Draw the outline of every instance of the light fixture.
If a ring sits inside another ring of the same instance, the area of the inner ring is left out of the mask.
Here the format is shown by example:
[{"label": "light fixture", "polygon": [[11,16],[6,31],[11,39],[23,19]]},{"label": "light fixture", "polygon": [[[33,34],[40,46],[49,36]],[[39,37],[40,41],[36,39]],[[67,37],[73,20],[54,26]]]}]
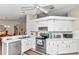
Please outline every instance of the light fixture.
[{"label": "light fixture", "polygon": [[4,25],[5,28],[9,28],[11,26],[7,25]]}]

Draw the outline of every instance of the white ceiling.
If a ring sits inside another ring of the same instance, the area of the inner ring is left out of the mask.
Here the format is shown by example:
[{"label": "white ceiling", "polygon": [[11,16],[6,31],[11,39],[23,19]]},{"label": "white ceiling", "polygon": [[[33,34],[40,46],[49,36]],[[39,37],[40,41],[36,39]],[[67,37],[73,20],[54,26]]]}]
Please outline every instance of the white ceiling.
[{"label": "white ceiling", "polygon": [[49,11],[49,15],[57,15],[64,16],[65,15],[71,10],[77,6],[79,6],[79,5],[75,4],[57,4],[53,6],[55,7],[55,8]]},{"label": "white ceiling", "polygon": [[[27,5],[27,4],[0,4],[0,19],[19,19],[20,18],[22,19],[24,17],[25,17],[24,14],[22,13],[22,11],[21,11],[21,7],[30,7],[30,6],[33,6],[30,4],[30,5]],[[55,5],[55,4],[51,5],[50,6],[54,6],[54,9],[49,10],[49,13],[50,15],[54,15],[54,14],[64,14],[67,13],[73,7],[77,5],[69,5],[69,4],[64,4],[63,6],[62,4],[57,4]],[[47,9],[49,6],[48,5],[44,5],[44,4],[40,5],[41,7],[45,7],[48,6]],[[48,10],[48,9],[47,10]]]}]

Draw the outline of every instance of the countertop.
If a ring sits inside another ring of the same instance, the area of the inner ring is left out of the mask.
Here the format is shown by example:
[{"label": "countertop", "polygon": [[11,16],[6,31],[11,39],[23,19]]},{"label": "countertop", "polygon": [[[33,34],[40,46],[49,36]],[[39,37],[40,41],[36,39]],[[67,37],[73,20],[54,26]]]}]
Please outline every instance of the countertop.
[{"label": "countertop", "polygon": [[20,40],[27,38],[32,38],[30,36],[26,35],[19,35],[15,36],[11,36],[5,37],[1,37],[2,41],[2,43],[8,43]]}]

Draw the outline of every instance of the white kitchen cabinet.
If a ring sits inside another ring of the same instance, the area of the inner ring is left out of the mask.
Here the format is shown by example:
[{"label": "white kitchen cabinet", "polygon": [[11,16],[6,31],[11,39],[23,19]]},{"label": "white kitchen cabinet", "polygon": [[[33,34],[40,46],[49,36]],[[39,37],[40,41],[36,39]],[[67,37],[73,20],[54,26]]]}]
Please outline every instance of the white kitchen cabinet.
[{"label": "white kitchen cabinet", "polygon": [[31,22],[31,31],[38,31],[39,22]]},{"label": "white kitchen cabinet", "polygon": [[31,31],[40,31],[38,30],[39,28],[40,27],[48,27],[48,21],[39,21],[37,22],[32,22],[31,25]]},{"label": "white kitchen cabinet", "polygon": [[72,21],[57,21],[55,22],[56,28],[55,30],[59,29],[57,30],[61,31],[72,31]]},{"label": "white kitchen cabinet", "polygon": [[59,54],[65,53],[65,45],[63,41],[58,41],[57,45],[59,46],[57,46],[58,50],[57,48],[58,52],[57,54]]},{"label": "white kitchen cabinet", "polygon": [[[77,42],[76,44],[77,41],[76,40],[72,40],[70,43],[70,51],[73,52],[77,52]],[[73,49],[73,47],[74,47],[74,48]]]},{"label": "white kitchen cabinet", "polygon": [[31,45],[34,50],[36,49],[36,41],[35,37],[32,37],[31,40]]},{"label": "white kitchen cabinet", "polygon": [[58,20],[60,21],[56,20],[47,20],[49,21],[44,21],[34,22],[33,21],[32,26],[31,30],[33,27],[33,31],[38,31],[38,28],[41,27],[48,27],[48,31],[72,31],[72,21],[66,21]]},{"label": "white kitchen cabinet", "polygon": [[58,54],[58,48],[59,44],[58,46],[58,41],[53,41],[50,39],[51,40],[46,42],[46,48],[47,46],[46,51],[46,53],[49,54],[53,55],[54,54]]},{"label": "white kitchen cabinet", "polygon": [[35,44],[36,40],[35,42],[35,37],[30,37],[32,38],[28,38],[28,49],[33,49],[31,48],[35,49],[36,42]]},{"label": "white kitchen cabinet", "polygon": [[48,31],[72,31],[72,21],[76,19],[75,18],[69,17],[63,17],[53,16],[50,16],[46,17],[33,20],[32,21],[37,23],[37,27],[34,28],[41,27],[48,27]]},{"label": "white kitchen cabinet", "polygon": [[57,41],[56,42],[54,41],[51,43],[50,44],[52,45],[51,50],[51,54],[58,54],[59,53],[58,50],[59,45]]},{"label": "white kitchen cabinet", "polygon": [[18,40],[14,39],[12,40],[14,41],[10,40],[6,40],[6,42],[2,42],[2,55],[20,55],[21,53],[21,40],[16,39]]},{"label": "white kitchen cabinet", "polygon": [[48,21],[42,21],[38,22],[39,24],[38,28],[39,27],[48,27]]},{"label": "white kitchen cabinet", "polygon": [[21,42],[22,42],[21,50],[23,51],[21,51],[22,53],[26,51],[27,50],[29,49],[27,49],[28,43],[27,41],[29,40],[26,38],[24,40],[23,38]]},{"label": "white kitchen cabinet", "polygon": [[26,39],[22,39],[22,50],[21,48],[22,52],[22,53],[30,49],[31,47],[31,43],[30,38],[24,38]]},{"label": "white kitchen cabinet", "polygon": [[76,40],[73,40],[73,39],[62,41],[64,40],[60,41],[54,41],[51,39],[50,41],[46,42],[46,48],[47,46],[46,50],[47,54],[59,54],[72,53],[77,52]]},{"label": "white kitchen cabinet", "polygon": [[54,25],[54,20],[49,20],[48,23],[48,31],[54,31],[55,23]]},{"label": "white kitchen cabinet", "polygon": [[49,20],[48,23],[48,31],[72,31],[72,21],[63,21],[59,20],[61,21],[55,20]]},{"label": "white kitchen cabinet", "polygon": [[32,48],[35,49],[35,39],[33,38],[24,38],[26,39],[22,39],[21,44],[22,42],[21,53],[22,53]]},{"label": "white kitchen cabinet", "polygon": [[45,45],[47,46],[46,50],[47,52],[45,53],[50,54],[56,54],[57,51],[56,42],[50,42],[52,43],[49,42]]},{"label": "white kitchen cabinet", "polygon": [[38,22],[31,22],[31,31],[38,31]]},{"label": "white kitchen cabinet", "polygon": [[70,53],[77,52],[76,45],[76,40],[66,40],[68,41],[64,41],[63,52],[64,53]]}]

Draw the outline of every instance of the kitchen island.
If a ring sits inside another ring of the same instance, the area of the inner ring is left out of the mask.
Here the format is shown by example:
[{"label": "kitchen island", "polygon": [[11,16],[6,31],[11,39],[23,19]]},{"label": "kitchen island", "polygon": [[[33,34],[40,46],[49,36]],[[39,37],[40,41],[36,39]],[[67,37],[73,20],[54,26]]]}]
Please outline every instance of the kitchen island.
[{"label": "kitchen island", "polygon": [[[35,49],[35,46],[32,46],[34,45],[33,40],[34,41],[33,39],[32,41],[33,37],[26,35],[18,35],[16,36],[12,36],[6,37],[2,37],[2,55],[20,55],[24,53],[26,51],[34,47]],[[32,44],[32,43],[33,43],[33,44]]]}]

